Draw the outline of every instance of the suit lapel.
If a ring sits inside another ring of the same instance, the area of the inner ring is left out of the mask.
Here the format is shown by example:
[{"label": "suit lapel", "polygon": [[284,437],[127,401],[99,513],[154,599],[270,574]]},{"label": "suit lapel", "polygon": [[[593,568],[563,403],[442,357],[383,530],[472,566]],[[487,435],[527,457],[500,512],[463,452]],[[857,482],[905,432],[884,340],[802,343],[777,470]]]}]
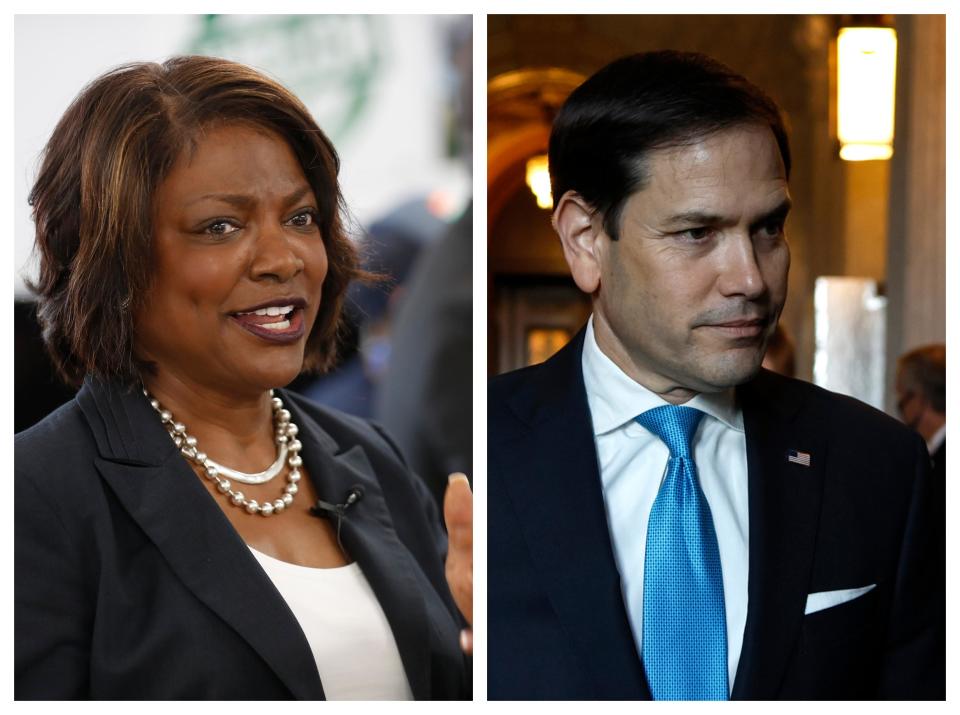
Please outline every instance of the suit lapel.
[{"label": "suit lapel", "polygon": [[[737,391],[743,410],[747,444],[750,536],[748,611],[742,651],[732,695],[736,699],[771,699],[775,697],[798,639],[811,575],[827,454],[826,436],[818,426],[800,418],[803,394],[793,390],[791,383],[765,372]],[[788,462],[788,450],[797,450],[810,454],[810,466]]]},{"label": "suit lapel", "polygon": [[342,504],[350,491],[358,486],[362,491],[363,497],[347,509],[341,526],[341,541],[348,555],[358,563],[377,598],[391,627],[414,699],[430,699],[430,632],[424,597],[415,575],[419,567],[413,557],[399,539],[378,481],[363,449],[357,445],[340,454],[333,439],[299,411],[293,400],[284,400],[294,419],[301,428],[300,438],[304,445],[302,453],[320,498],[332,504]]},{"label": "suit lapel", "polygon": [[530,430],[517,436],[515,450],[508,444],[503,451],[513,460],[509,473],[523,477],[507,480],[506,488],[525,534],[532,558],[542,577],[550,602],[596,685],[597,697],[619,699],[650,698],[648,689],[623,602],[620,580],[610,541],[597,458],[580,363],[584,334],[583,330],[567,347],[538,369],[537,378],[511,401],[511,408]]},{"label": "suit lapel", "polygon": [[128,512],[148,536],[186,587],[251,645],[297,699],[324,699],[323,691],[312,654],[300,626],[282,598],[219,507],[178,452],[145,399],[136,391],[127,393],[89,379],[77,399],[95,435],[102,456],[95,465]]},{"label": "suit lapel", "polygon": [[[298,622],[231,524],[174,446],[153,411],[139,391],[127,392],[89,379],[77,399],[96,437],[102,456],[95,465],[130,515],[143,529],[184,584],[252,646],[297,699],[324,699],[324,694],[311,651]],[[301,430],[302,454],[321,499],[340,504],[355,485],[363,489],[363,499],[348,510],[340,535],[345,549],[360,566],[390,623],[413,695],[418,699],[430,698],[429,622],[414,571],[419,568],[396,534],[383,494],[363,449],[356,445],[341,454],[335,441],[289,399],[284,401]]]}]

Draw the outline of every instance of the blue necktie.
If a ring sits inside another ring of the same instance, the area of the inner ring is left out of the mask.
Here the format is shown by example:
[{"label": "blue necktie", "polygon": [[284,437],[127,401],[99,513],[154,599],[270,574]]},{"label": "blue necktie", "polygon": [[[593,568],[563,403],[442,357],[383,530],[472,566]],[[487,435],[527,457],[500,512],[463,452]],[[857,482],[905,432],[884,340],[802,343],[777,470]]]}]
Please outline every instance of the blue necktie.
[{"label": "blue necktie", "polygon": [[689,407],[668,405],[649,410],[636,418],[637,422],[662,440],[670,451],[666,474],[650,513],[646,543],[643,597],[643,661],[654,700],[728,700],[727,645],[722,575],[717,539],[709,506],[700,487],[690,444],[704,413]]}]

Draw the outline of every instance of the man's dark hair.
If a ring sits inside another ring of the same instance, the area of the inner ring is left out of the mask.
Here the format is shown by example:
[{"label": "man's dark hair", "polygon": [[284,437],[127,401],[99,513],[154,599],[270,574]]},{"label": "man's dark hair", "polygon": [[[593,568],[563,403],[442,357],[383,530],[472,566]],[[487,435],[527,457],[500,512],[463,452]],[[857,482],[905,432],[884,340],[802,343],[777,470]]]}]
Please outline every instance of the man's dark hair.
[{"label": "man's dark hair", "polygon": [[897,367],[898,381],[904,390],[918,394],[928,401],[933,410],[944,415],[946,411],[946,350],[944,344],[931,344],[911,350],[899,358]]},{"label": "man's dark hair", "polygon": [[619,236],[620,213],[628,196],[645,187],[645,158],[650,151],[691,142],[732,126],[755,124],[769,126],[775,136],[788,177],[791,164],[787,134],[779,108],[761,89],[720,63],[700,53],[659,51],[626,56],[604,67],[578,87],[565,102],[554,122],[549,145],[549,163],[553,196],[556,203],[570,189],[578,193],[603,219],[605,232],[615,241]]},{"label": "man's dark hair", "polygon": [[133,63],[111,70],[88,85],[66,110],[45,148],[39,174],[30,195],[40,263],[39,278],[30,285],[38,297],[38,314],[46,344],[61,377],[77,386],[88,373],[134,385],[145,365],[136,360],[134,315],[141,306],[153,276],[152,217],[155,192],[179,157],[194,151],[205,130],[215,126],[241,124],[278,135],[290,145],[318,201],[318,224],[330,266],[323,284],[320,310],[307,342],[304,366],[308,370],[329,368],[335,357],[343,297],[350,279],[364,276],[345,228],[345,206],[338,182],[339,160],[335,150],[300,100],[276,81],[244,65],[210,57],[186,56],[173,58],[164,63]]}]

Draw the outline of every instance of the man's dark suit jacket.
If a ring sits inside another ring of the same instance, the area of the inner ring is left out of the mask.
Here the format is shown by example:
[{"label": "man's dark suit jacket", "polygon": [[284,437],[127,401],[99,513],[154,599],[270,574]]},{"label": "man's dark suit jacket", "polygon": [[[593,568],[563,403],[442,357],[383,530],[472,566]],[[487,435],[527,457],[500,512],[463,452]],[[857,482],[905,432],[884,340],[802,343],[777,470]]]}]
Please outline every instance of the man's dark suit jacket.
[{"label": "man's dark suit jacket", "polygon": [[[224,514],[174,446],[144,396],[88,379],[77,398],[15,440],[15,697],[53,699],[323,699],[323,689],[310,648],[293,614]],[[413,695],[418,699],[470,697],[468,666],[459,648],[459,618],[445,581],[442,554],[446,541],[432,500],[418,480],[409,474],[391,443],[366,422],[326,410],[285,391],[281,395],[300,430],[301,452],[320,497],[338,504],[355,485],[363,489],[363,497],[348,510],[341,533],[344,549],[361,567],[390,623]]]},{"label": "man's dark suit jacket", "polygon": [[[747,440],[750,536],[748,610],[741,656],[731,696],[742,699],[943,698],[944,684],[942,573],[938,575],[930,556],[929,467],[923,442],[897,422],[859,402],[765,371],[738,390]],[[597,457],[581,369],[582,333],[548,362],[495,378],[489,385],[488,490],[488,696],[492,699],[642,699],[651,697],[625,610],[605,513]],[[877,587],[859,598],[804,616],[807,594],[873,585]],[[811,454],[810,467],[786,461],[791,448]]]}]

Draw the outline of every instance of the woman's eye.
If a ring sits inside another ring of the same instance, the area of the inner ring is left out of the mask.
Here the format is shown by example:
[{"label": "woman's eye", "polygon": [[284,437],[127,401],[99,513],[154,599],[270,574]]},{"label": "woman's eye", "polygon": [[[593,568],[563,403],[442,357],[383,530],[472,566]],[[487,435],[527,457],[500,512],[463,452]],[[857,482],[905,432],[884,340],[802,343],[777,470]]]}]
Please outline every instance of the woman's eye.
[{"label": "woman's eye", "polygon": [[239,230],[237,226],[231,222],[226,220],[217,220],[207,225],[203,232],[216,236],[225,236]]},{"label": "woman's eye", "polygon": [[316,224],[316,218],[315,213],[312,211],[304,211],[295,215],[294,217],[290,219],[288,223],[298,227],[307,227]]}]

